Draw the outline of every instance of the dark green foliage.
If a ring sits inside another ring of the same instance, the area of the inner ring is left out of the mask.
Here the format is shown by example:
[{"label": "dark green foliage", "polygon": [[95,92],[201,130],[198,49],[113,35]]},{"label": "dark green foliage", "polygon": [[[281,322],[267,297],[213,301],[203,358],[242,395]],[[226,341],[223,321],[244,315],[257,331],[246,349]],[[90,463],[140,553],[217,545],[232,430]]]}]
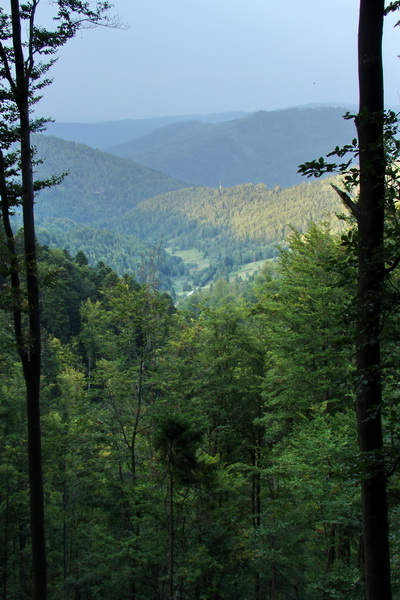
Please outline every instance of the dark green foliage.
[{"label": "dark green foliage", "polygon": [[[94,299],[97,294],[95,279],[95,271],[91,269],[84,263],[80,264],[78,260],[74,260],[66,251],[58,250],[51,250],[46,247],[41,247],[40,252],[41,268],[40,272],[41,282],[41,316],[42,326],[51,334],[65,343],[69,341],[80,332],[81,325],[80,320],[80,309],[82,302],[88,298]],[[79,261],[82,262],[82,255]]]},{"label": "dark green foliage", "polygon": [[[286,600],[362,600],[359,488],[352,388],[351,336],[354,314],[350,299],[354,283],[354,263],[347,245],[324,228],[312,227],[307,234],[294,234],[275,266],[269,264],[251,287],[239,280],[214,282],[210,289],[189,297],[190,311],[175,309],[169,297],[128,277],[119,277],[102,263],[92,268],[81,253],[74,260],[67,252],[42,247],[40,269],[43,286],[44,333],[42,396],[50,577],[49,600],[142,600],[165,600],[173,594],[184,600],[257,600],[279,598]],[[29,598],[24,575],[29,569],[30,538],[26,533],[28,510],[22,448],[24,417],[20,401],[22,380],[7,319],[0,320],[3,344],[0,354],[2,427],[1,434],[0,522],[5,542],[0,551],[0,582],[5,598]],[[387,322],[385,356],[391,469],[397,462],[397,407],[398,304],[393,294]],[[399,475],[394,470],[391,479],[392,546],[395,562],[399,557],[398,506]]]},{"label": "dark green foliage", "polygon": [[154,424],[155,428],[154,440],[155,448],[159,451],[161,459],[168,467],[177,478],[180,483],[187,484],[196,481],[197,471],[199,467],[196,455],[203,437],[203,433],[199,427],[193,421],[178,412],[173,413],[169,409],[166,414],[161,413],[156,416]]}]

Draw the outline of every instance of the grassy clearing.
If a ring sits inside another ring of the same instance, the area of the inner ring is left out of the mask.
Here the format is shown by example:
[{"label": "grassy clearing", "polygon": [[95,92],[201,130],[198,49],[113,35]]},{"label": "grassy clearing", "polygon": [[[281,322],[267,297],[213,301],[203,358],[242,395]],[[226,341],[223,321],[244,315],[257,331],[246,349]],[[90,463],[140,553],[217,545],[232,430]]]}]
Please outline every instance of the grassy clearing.
[{"label": "grassy clearing", "polygon": [[[196,272],[210,266],[210,261],[205,258],[202,252],[195,248],[178,251],[173,251],[170,247],[165,249],[168,254],[180,257],[186,265],[191,265],[190,270],[189,281],[193,277]],[[260,271],[265,264],[273,261],[275,259],[266,259],[245,264],[230,272],[229,275],[230,280],[239,277],[244,280],[248,279],[255,274]],[[185,277],[172,277],[172,282],[177,298],[183,298],[187,296],[196,289],[201,289],[205,290],[209,288],[212,282],[208,282],[207,285],[200,288],[193,288],[192,290],[184,289],[184,285],[187,284],[187,276]]]},{"label": "grassy clearing", "polygon": [[194,248],[178,251],[174,251],[170,248],[165,248],[165,251],[171,255],[180,257],[185,264],[195,264],[197,269],[207,268],[210,264],[209,260],[205,259],[204,254],[200,251],[198,249]]},{"label": "grassy clearing", "polygon": [[245,264],[241,266],[236,270],[230,273],[230,278],[237,276],[241,277],[242,279],[246,279],[253,275],[258,271],[260,271],[265,264],[273,262],[274,259],[266,259],[262,260],[253,262]]}]

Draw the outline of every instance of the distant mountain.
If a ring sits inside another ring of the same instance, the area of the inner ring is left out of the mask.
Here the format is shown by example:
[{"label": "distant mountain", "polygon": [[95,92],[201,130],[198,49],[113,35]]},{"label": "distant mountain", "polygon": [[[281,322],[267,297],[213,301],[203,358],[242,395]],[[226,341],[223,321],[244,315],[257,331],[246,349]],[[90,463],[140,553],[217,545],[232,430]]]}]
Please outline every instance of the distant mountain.
[{"label": "distant mountain", "polygon": [[79,144],[44,135],[34,135],[33,142],[37,149],[37,157],[45,159],[43,164],[37,166],[37,177],[46,178],[56,173],[69,172],[61,184],[39,193],[36,205],[37,218],[69,218],[79,223],[83,223],[98,227],[108,227],[111,220],[120,218],[140,201],[165,192],[187,187],[185,183],[173,179],[161,173],[128,160]]},{"label": "distant mountain", "polygon": [[171,123],[190,121],[195,120],[206,123],[217,123],[243,117],[250,113],[242,112],[230,112],[221,114],[199,115],[169,116],[164,117],[144,119],[132,119],[95,123],[71,123],[59,122],[49,123],[47,127],[47,134],[67,140],[85,144],[100,149],[104,149],[111,146],[127,142],[150,133],[155,130]]},{"label": "distant mountain", "polygon": [[247,183],[264,183],[268,186],[280,185],[286,187],[298,183],[301,179],[297,172],[298,164],[325,154],[335,147],[349,142],[356,135],[353,123],[342,118],[346,108],[296,108],[272,112],[261,111],[240,119],[219,123],[204,123],[193,121],[170,124],[125,144],[109,148],[115,155],[131,159],[193,185],[217,187],[221,184],[226,187]]}]

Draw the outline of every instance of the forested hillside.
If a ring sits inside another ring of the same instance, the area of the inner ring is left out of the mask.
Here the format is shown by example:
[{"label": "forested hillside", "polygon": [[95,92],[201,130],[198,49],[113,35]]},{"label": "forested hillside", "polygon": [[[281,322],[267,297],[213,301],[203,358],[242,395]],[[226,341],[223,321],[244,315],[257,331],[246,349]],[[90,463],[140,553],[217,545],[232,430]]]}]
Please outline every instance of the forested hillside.
[{"label": "forested hillside", "polygon": [[[169,241],[176,240],[182,249],[189,246],[193,241],[195,246],[202,239],[216,237],[226,230],[226,236],[241,239],[253,238],[271,243],[284,239],[291,226],[301,231],[306,230],[312,221],[332,220],[336,222],[335,215],[342,207],[336,193],[332,190],[329,179],[320,182],[304,183],[290,188],[282,189],[278,187],[269,190],[264,184],[248,184],[225,189],[197,188],[187,188],[158,196],[140,203],[127,214],[120,226],[123,231],[131,231],[143,238],[154,241],[161,235]],[[207,228],[214,228],[214,231],[207,232]]]},{"label": "forested hillside", "polygon": [[[49,558],[49,600],[159,600],[178,595],[181,600],[260,600],[264,598],[291,600],[363,600],[360,508],[353,384],[353,348],[355,271],[351,247],[324,228],[312,227],[308,234],[291,236],[290,247],[281,253],[275,268],[268,266],[251,287],[240,282],[218,281],[209,293],[193,294],[184,312],[175,309],[169,297],[128,277],[120,278],[103,264],[90,268],[81,253],[74,260],[62,250],[40,249],[40,266],[43,338],[42,416],[46,506]],[[1,349],[0,521],[2,528],[0,585],[5,599],[29,599],[30,542],[25,446],[26,418],[23,402],[23,378],[13,342],[9,309],[3,286],[3,310],[0,315]],[[397,366],[399,326],[397,277],[386,289],[388,304],[383,332],[387,408],[385,449],[388,465],[395,464],[398,437]],[[399,561],[400,534],[398,517],[399,473],[393,469],[390,482],[391,537],[394,565]],[[399,589],[398,570],[394,570],[394,589]]]},{"label": "forested hillside", "polygon": [[[270,258],[276,255],[277,245],[287,239],[293,228],[301,232],[306,231],[311,222],[327,221],[333,223],[336,229],[341,225],[334,214],[343,210],[336,194],[332,189],[329,181],[325,180],[284,189],[279,188],[269,189],[263,184],[254,185],[248,184],[226,189],[195,188],[179,190],[141,202],[118,224],[118,229],[125,233],[130,233],[153,244],[162,242],[169,252],[184,257],[191,270],[185,274],[185,288],[189,289],[208,283],[217,277],[226,277],[242,265]],[[194,257],[199,256],[206,260],[206,265]],[[192,250],[197,251],[193,257]]]},{"label": "forested hillside", "polygon": [[77,223],[69,219],[55,218],[43,219],[37,230],[37,236],[41,243],[51,247],[64,249],[72,256],[84,253],[87,263],[94,267],[100,262],[110,267],[119,275],[135,275],[139,282],[153,281],[159,290],[167,291],[175,298],[175,294],[171,278],[182,278],[187,270],[181,258],[169,254],[159,245],[151,245],[139,240],[136,236],[122,234],[102,228],[91,227]]},{"label": "forested hillside", "polygon": [[35,135],[33,140],[37,150],[37,158],[45,160],[36,167],[37,178],[46,178],[58,173],[69,172],[60,185],[42,191],[36,207],[38,217],[63,217],[72,219],[78,222],[103,227],[107,226],[111,218],[119,218],[141,200],[169,191],[185,187],[185,184],[153,170],[126,159],[122,159],[86,146],[43,135]]},{"label": "forested hillside", "polygon": [[355,135],[354,124],[342,118],[346,108],[301,108],[269,112],[260,111],[243,118],[217,124],[203,123],[196,121],[172,124],[125,144],[109,149],[114,153],[133,160],[194,185],[218,187],[220,183],[225,187],[246,183],[264,183],[269,187],[276,185],[287,187],[299,182],[301,177],[297,173],[297,167],[305,158],[323,155],[336,145],[348,144]]}]

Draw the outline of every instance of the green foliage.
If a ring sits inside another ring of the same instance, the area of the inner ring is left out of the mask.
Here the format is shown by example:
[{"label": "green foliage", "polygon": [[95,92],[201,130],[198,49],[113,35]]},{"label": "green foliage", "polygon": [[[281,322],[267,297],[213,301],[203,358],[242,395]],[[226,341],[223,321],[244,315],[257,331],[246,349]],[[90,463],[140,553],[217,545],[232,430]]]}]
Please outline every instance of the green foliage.
[{"label": "green foliage", "polygon": [[[61,250],[41,248],[40,272],[43,282],[43,322],[45,326],[42,379],[44,455],[50,575],[50,599],[113,600],[157,600],[170,597],[170,589],[183,600],[216,600],[278,598],[289,600],[362,600],[359,487],[352,385],[354,370],[351,358],[354,321],[351,293],[355,283],[354,260],[348,245],[326,227],[312,226],[306,234],[294,233],[274,264],[269,262],[250,288],[239,280],[218,280],[208,291],[189,296],[186,308],[175,309],[169,297],[129,277],[119,277],[103,264],[91,267],[82,253],[75,259]],[[0,353],[1,436],[0,521],[5,541],[0,551],[2,588],[10,599],[30,597],[25,585],[30,541],[26,534],[28,508],[23,407],[20,402],[22,379],[6,314],[0,320],[3,343]],[[388,468],[394,472],[390,478],[393,558],[397,565],[399,555],[397,458],[398,454],[398,321],[396,279],[393,274],[391,301],[383,334],[387,405]]]},{"label": "green foliage", "polygon": [[352,397],[352,332],[353,314],[351,290],[355,284],[355,273],[339,240],[332,237],[327,229],[320,229],[313,225],[306,235],[292,234],[289,249],[281,251],[277,268],[279,278],[271,280],[269,272],[258,280],[260,311],[264,315],[273,344],[270,351],[270,366],[266,379],[266,397],[271,408],[280,405],[279,413],[284,417],[281,423],[272,409],[268,427],[273,442],[290,426],[320,408],[332,413],[345,408]]},{"label": "green foliage", "polygon": [[198,467],[197,454],[198,448],[203,437],[201,429],[195,426],[188,418],[181,414],[168,410],[167,413],[160,412],[156,413],[154,441],[155,447],[160,453],[161,460],[165,462],[171,472],[184,484],[195,480]]},{"label": "green foliage", "polygon": [[41,267],[40,271],[41,285],[41,309],[42,326],[52,335],[58,338],[65,343],[80,332],[80,304],[89,297],[94,298],[96,294],[95,276],[94,271],[84,264],[80,264],[69,256],[64,250],[51,250],[46,247],[41,247],[40,251]]},{"label": "green foliage", "polygon": [[288,249],[281,252],[275,277],[268,271],[257,279],[258,310],[264,322],[269,345],[266,359],[268,367],[263,384],[263,415],[260,421],[265,428],[266,443],[270,451],[265,471],[270,482],[272,519],[266,522],[264,535],[271,536],[274,541],[274,553],[270,557],[279,576],[276,585],[284,591],[289,586],[301,587],[306,598],[325,598],[360,597],[360,582],[358,548],[361,531],[356,474],[352,471],[356,456],[356,436],[353,406],[352,326],[353,322],[352,293],[355,283],[354,269],[339,238],[333,237],[327,228],[312,226],[307,234],[293,233]]},{"label": "green foliage", "polygon": [[83,253],[88,264],[94,267],[101,262],[107,265],[116,273],[121,276],[126,274],[135,276],[139,281],[146,282],[152,281],[156,282],[158,289],[169,292],[173,295],[172,278],[181,277],[185,274],[185,266],[182,260],[177,256],[170,256],[163,249],[148,245],[134,236],[121,234],[105,229],[100,229],[79,224],[69,219],[47,219],[41,222],[37,230],[37,236],[41,243],[54,248],[63,248],[79,262]]}]

